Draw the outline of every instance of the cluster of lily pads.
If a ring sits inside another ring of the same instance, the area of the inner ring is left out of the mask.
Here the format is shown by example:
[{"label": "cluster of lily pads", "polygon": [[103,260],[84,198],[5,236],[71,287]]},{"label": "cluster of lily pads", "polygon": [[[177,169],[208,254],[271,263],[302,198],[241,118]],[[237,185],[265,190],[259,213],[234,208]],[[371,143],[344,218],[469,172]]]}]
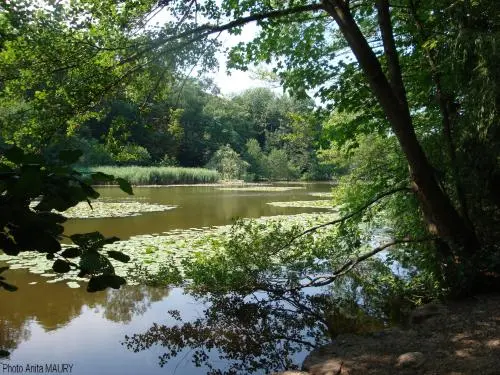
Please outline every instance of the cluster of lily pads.
[{"label": "cluster of lily pads", "polygon": [[[130,256],[132,260],[128,263],[123,263],[112,261],[116,274],[127,278],[128,284],[134,284],[137,279],[134,274],[134,270],[142,269],[153,275],[157,273],[164,264],[173,264],[181,269],[183,259],[194,256],[198,253],[212,250],[212,244],[230,233],[231,225],[173,230],[159,234],[150,234],[134,236],[127,240],[115,242],[104,246],[105,251],[114,250],[122,252]],[[11,269],[27,269],[31,272],[47,278],[47,283],[65,282],[71,287],[78,287],[80,282],[88,280],[77,276],[77,271],[57,275],[52,269],[53,262],[42,257],[36,252],[24,252],[16,256],[8,256],[0,253],[0,260],[8,263]],[[299,225],[307,228],[333,220],[336,214],[331,212],[323,213],[305,213],[294,215],[283,215],[253,219],[257,222],[268,223],[279,221],[288,226]]]},{"label": "cluster of lily pads", "polygon": [[81,202],[62,213],[66,218],[96,218],[119,217],[137,216],[147,212],[159,212],[173,209],[177,207],[173,205],[165,205],[131,201],[119,202],[98,201],[94,201],[91,206],[85,202]]},{"label": "cluster of lily pads", "polygon": [[334,208],[332,200],[308,200],[306,201],[296,201],[274,202],[268,202],[267,204],[278,207],[283,207],[310,208],[319,208],[332,209]]},{"label": "cluster of lily pads", "polygon": [[233,187],[226,187],[220,188],[217,190],[232,191],[241,191],[262,192],[281,192],[293,190],[305,189],[305,187],[299,186],[265,186],[259,185],[261,186],[255,186]]},{"label": "cluster of lily pads", "polygon": [[330,192],[312,192],[307,194],[315,197],[328,198],[332,198],[333,194]]}]

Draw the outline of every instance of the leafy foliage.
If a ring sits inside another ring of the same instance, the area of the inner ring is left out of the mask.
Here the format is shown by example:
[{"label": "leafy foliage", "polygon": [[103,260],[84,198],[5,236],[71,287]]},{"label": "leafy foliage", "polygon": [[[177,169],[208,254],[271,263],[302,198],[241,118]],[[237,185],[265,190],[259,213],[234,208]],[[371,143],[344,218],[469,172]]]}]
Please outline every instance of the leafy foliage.
[{"label": "leafy foliage", "polygon": [[[75,163],[81,155],[80,151],[64,150],[59,153],[59,163],[55,165],[46,163],[39,155],[27,153],[16,147],[3,147],[0,165],[0,248],[5,254],[14,256],[23,251],[35,251],[46,254],[47,259],[54,259],[53,270],[59,273],[66,273],[73,269],[79,270],[79,277],[90,277],[87,290],[92,292],[110,287],[116,288],[125,283],[124,278],[114,275],[114,269],[108,258],[100,252],[105,244],[115,242],[117,238],[104,238],[99,232],[71,235],[71,239],[77,247],[63,248],[60,243],[64,230],[62,224],[66,221],[65,217],[52,211],[64,211],[82,201],[89,203],[100,195],[89,185],[97,179],[115,181],[113,176],[100,173],[84,175],[71,168],[71,164]],[[107,256],[126,263],[130,258],[118,252],[110,252]],[[132,194],[131,186],[126,180],[118,179],[119,184],[123,191]],[[16,288],[4,282],[2,277],[0,286],[12,292]],[[79,263],[73,263],[72,258],[79,258]]]},{"label": "leafy foliage", "polygon": [[217,170],[223,179],[228,180],[240,179],[245,177],[247,168],[249,164],[242,160],[238,154],[228,145],[226,145],[218,149],[207,164],[206,167],[210,169],[214,169]]}]

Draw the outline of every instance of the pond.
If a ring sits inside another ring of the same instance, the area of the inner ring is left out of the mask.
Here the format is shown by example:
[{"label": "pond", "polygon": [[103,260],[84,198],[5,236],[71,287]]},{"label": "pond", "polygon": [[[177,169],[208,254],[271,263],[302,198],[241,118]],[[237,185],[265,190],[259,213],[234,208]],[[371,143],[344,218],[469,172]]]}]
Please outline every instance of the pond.
[{"label": "pond", "polygon": [[[21,365],[26,373],[26,365],[65,364],[73,365],[72,374],[207,374],[207,368],[194,366],[188,351],[160,365],[160,357],[165,351],[164,347],[153,345],[146,350],[135,351],[124,344],[125,337],[147,331],[155,323],[170,326],[176,323],[177,315],[172,311],[178,311],[184,321],[202,317],[207,305],[184,293],[181,288],[158,288],[135,285],[128,285],[117,291],[87,293],[84,288],[71,288],[64,282],[47,283],[45,275],[33,274],[22,268],[9,270],[4,274],[9,282],[19,287],[19,291],[12,293],[3,292],[0,307],[0,348],[11,351],[10,359],[3,359],[3,365],[16,366]],[[114,235],[124,239],[136,236],[162,233],[180,229],[199,228],[231,224],[235,218],[257,218],[262,216],[287,215],[310,212],[326,211],[321,206],[301,207],[287,206],[286,202],[323,200],[332,187],[327,184],[274,184],[274,191],[267,191],[255,186],[248,189],[200,186],[136,187],[134,198],[126,197],[118,188],[110,187],[99,189],[103,202],[139,202],[145,205],[158,205],[170,208],[162,211],[146,212],[136,216],[89,218],[77,218],[69,220],[66,225],[67,234],[99,231],[108,236]],[[214,368],[225,368],[225,363],[212,351]],[[295,354],[294,360],[299,364],[305,355],[305,351]],[[270,202],[282,202],[275,206]]]}]

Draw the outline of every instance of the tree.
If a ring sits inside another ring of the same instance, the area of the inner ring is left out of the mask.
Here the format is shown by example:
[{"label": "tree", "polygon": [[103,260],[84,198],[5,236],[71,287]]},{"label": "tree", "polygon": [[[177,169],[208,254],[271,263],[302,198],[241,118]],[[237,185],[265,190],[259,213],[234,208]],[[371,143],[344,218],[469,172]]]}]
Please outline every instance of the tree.
[{"label": "tree", "polygon": [[[223,2],[220,8],[212,7],[203,10],[206,18],[219,21],[222,15],[229,18],[226,23],[191,24],[187,33],[195,41],[225,30],[236,32],[246,23],[257,22],[261,29],[260,35],[251,43],[238,45],[230,54],[232,66],[245,69],[249,63],[275,60],[276,70],[286,87],[299,94],[306,95],[306,89],[317,89],[317,95],[328,100],[354,93],[356,99],[353,104],[342,102],[332,103],[342,110],[358,108],[366,119],[371,113],[373,120],[366,122],[368,131],[378,130],[387,135],[394,135],[409,166],[409,184],[418,201],[429,231],[440,239],[442,245],[435,249],[452,268],[454,264],[471,265],[482,248],[475,229],[467,219],[467,213],[459,210],[461,193],[457,192],[439,175],[438,168],[431,163],[432,151],[423,148],[429,137],[420,125],[422,111],[428,111],[429,103],[422,103],[422,91],[432,92],[440,89],[431,65],[422,65],[420,58],[423,45],[414,25],[428,25],[432,29],[434,14],[439,14],[441,25],[446,25],[445,19],[454,19],[457,5],[447,0],[431,5],[405,1],[392,7],[387,0],[379,0],[374,4],[362,1],[353,3],[345,0],[268,2],[255,0],[244,2]],[[483,20],[492,18],[480,10],[483,5],[494,14],[495,6],[488,2],[474,2],[460,5],[458,26],[443,37],[449,46],[464,27],[473,34],[481,32],[473,29]],[[431,117],[426,126],[449,140],[449,129],[431,123],[437,117]],[[498,32],[494,22],[487,21],[486,30]],[[417,67],[424,72],[412,78],[410,68]],[[361,90],[356,94],[346,86],[355,83]],[[455,98],[467,104],[470,94],[464,92],[462,97]],[[469,111],[480,111],[481,106],[473,106]],[[486,111],[494,117],[494,107]],[[452,170],[448,164],[442,167],[447,171]],[[434,45],[437,41],[430,39],[427,44]],[[341,89],[346,89],[346,94],[337,94]],[[482,60],[475,60],[478,69]],[[443,110],[438,116],[447,117]],[[448,155],[452,161],[457,156]],[[453,72],[455,80],[457,72]]]},{"label": "tree", "polygon": [[241,159],[239,154],[234,151],[229,145],[221,146],[214,154],[210,160],[207,164],[206,167],[211,169],[215,169],[219,172],[223,179],[228,180],[241,179],[245,177],[248,166],[248,163]]}]

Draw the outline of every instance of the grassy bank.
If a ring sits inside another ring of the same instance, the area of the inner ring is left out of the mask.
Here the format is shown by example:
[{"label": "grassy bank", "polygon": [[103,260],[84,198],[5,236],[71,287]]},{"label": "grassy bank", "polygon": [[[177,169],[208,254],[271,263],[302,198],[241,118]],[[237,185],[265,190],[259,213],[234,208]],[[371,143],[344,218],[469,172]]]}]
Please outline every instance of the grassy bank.
[{"label": "grassy bank", "polygon": [[220,176],[215,170],[200,168],[164,167],[153,167],[131,166],[122,167],[116,166],[100,166],[88,168],[85,171],[94,172],[98,171],[128,180],[132,185],[152,185],[183,184],[212,183],[218,181]]}]

